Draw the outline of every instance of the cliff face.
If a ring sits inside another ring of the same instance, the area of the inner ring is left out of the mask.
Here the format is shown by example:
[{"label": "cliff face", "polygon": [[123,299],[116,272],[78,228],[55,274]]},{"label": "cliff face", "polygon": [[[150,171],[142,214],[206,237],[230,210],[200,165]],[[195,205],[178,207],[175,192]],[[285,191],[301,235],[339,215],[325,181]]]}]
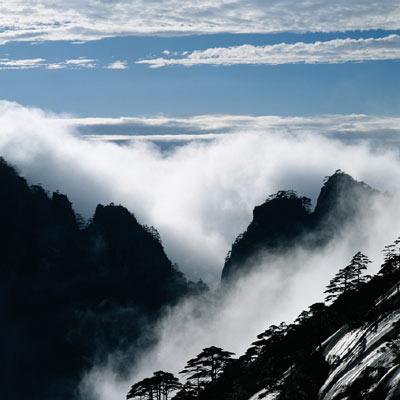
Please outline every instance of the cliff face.
[{"label": "cliff face", "polygon": [[262,254],[279,254],[290,249],[299,244],[307,248],[315,248],[326,244],[335,237],[337,233],[353,220],[360,216],[360,210],[365,211],[370,206],[372,199],[379,193],[361,181],[357,181],[340,170],[325,181],[318,198],[314,212],[310,211],[310,200],[305,197],[298,197],[293,191],[281,191],[270,197],[261,205],[254,208],[252,221],[245,232],[239,235],[226,259],[221,277],[224,281],[235,278],[238,273],[247,272],[260,261]]},{"label": "cliff face", "polygon": [[[345,398],[360,398],[393,400],[400,398],[400,367],[399,363],[400,335],[400,310],[398,309],[375,317],[372,321],[366,321],[360,328],[354,329],[346,325],[324,343],[324,355],[331,368],[329,375],[320,390],[320,400],[337,400]],[[400,305],[398,295],[396,304]]]},{"label": "cliff face", "polygon": [[[76,215],[68,198],[60,193],[49,194],[40,186],[31,186],[0,158],[0,307],[2,370],[1,377],[2,397],[8,399],[72,399],[84,369],[117,349],[122,350],[135,341],[145,325],[155,320],[163,306],[174,303],[181,297],[205,288],[187,281],[183,274],[176,269],[166,255],[156,230],[140,224],[132,214],[122,206],[98,206],[90,223],[84,227]],[[129,351],[126,357],[135,357]]]}]

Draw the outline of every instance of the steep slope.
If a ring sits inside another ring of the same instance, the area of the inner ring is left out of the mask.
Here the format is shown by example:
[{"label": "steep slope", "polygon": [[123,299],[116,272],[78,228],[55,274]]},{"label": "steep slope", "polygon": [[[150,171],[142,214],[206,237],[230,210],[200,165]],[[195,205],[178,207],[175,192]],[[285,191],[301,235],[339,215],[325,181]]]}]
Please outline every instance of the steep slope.
[{"label": "steep slope", "polygon": [[[204,285],[191,283],[172,264],[165,253],[156,229],[140,225],[133,214],[120,205],[98,206],[89,226],[83,226],[80,218],[75,215],[71,203],[66,196],[58,193],[49,194],[39,186],[31,186],[0,158],[0,307],[2,370],[1,375],[2,399],[73,399],[82,373],[94,360],[100,361],[114,350],[127,350],[148,324],[155,320],[163,306],[174,303],[181,297],[204,289]],[[134,352],[126,351],[126,357],[134,357]]]},{"label": "steep slope", "polygon": [[386,293],[376,306],[390,306],[386,311],[377,314],[371,319],[364,322],[361,327],[352,329],[347,324],[323,344],[324,355],[331,368],[328,378],[320,390],[320,400],[338,400],[347,396],[351,399],[360,398],[393,400],[400,398],[400,294],[396,286]]},{"label": "steep slope", "polygon": [[237,237],[226,259],[222,273],[222,279],[225,281],[236,278],[238,273],[245,273],[258,264],[262,255],[266,253],[274,255],[279,254],[298,245],[308,248],[314,248],[325,245],[350,223],[360,215],[360,210],[366,211],[378,192],[362,182],[358,182],[342,171],[338,170],[326,180],[322,188],[313,213],[310,209],[310,200],[305,197],[299,197],[292,191],[281,191],[269,197],[262,205],[255,207],[252,220],[246,231]]},{"label": "steep slope", "polygon": [[[329,367],[326,378],[314,398],[320,400],[394,400],[400,398],[400,292],[396,284],[375,301],[373,307],[365,314],[361,320],[350,320],[342,326],[314,350],[321,352]],[[268,399],[286,399],[282,394],[282,389],[292,384],[287,376],[282,379],[281,384],[275,384],[254,394],[249,400]],[[308,379],[316,372],[310,369],[304,378]]]},{"label": "steep slope", "polygon": [[244,354],[230,363],[216,380],[208,382],[197,396],[187,396],[184,400],[216,400],[225,399],[248,400],[396,400],[400,397],[400,248],[387,259],[378,274],[355,287],[347,290],[342,288],[340,293],[331,304],[317,303],[310,306],[308,310],[303,311],[293,323],[289,324],[272,325],[258,335],[256,340]]}]

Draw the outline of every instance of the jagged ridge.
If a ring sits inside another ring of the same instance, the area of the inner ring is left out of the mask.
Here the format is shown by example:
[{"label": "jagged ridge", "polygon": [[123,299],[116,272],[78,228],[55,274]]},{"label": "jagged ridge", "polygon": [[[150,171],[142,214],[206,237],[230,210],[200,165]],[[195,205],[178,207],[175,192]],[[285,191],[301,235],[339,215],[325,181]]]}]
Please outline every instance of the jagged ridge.
[{"label": "jagged ridge", "polygon": [[281,191],[271,196],[261,205],[254,207],[253,218],[245,232],[238,236],[226,258],[222,274],[223,281],[234,279],[238,272],[246,272],[258,264],[263,253],[279,254],[299,244],[307,248],[315,248],[324,245],[334,238],[337,233],[349,223],[360,215],[360,210],[365,211],[370,205],[373,198],[378,192],[363,182],[356,181],[349,175],[338,169],[332,176],[326,178],[318,198],[313,213],[310,206],[311,200],[305,197],[299,197],[294,191]]}]

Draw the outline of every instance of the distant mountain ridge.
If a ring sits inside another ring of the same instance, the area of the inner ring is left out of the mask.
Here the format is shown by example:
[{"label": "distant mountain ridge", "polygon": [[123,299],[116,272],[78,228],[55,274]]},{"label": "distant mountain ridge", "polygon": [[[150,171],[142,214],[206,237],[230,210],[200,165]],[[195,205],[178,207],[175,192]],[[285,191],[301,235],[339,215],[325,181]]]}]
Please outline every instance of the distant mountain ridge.
[{"label": "distant mountain ridge", "polygon": [[332,176],[326,178],[317,200],[314,211],[311,211],[311,201],[306,197],[300,197],[293,191],[280,191],[275,195],[270,196],[264,203],[254,208],[252,221],[244,233],[238,236],[226,258],[222,273],[222,280],[227,281],[236,277],[241,273],[246,273],[259,263],[263,254],[279,254],[299,244],[307,248],[313,248],[324,245],[334,238],[337,233],[360,215],[360,210],[368,208],[375,197],[379,192],[363,182],[358,182],[349,175],[338,169]]}]

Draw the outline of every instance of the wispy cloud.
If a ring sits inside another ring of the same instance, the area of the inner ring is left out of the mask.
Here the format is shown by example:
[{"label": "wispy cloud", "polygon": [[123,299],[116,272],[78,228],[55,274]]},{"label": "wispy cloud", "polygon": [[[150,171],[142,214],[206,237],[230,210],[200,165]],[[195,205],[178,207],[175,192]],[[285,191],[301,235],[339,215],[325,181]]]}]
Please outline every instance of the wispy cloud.
[{"label": "wispy cloud", "polygon": [[43,67],[46,65],[45,60],[41,58],[29,59],[11,59],[3,58],[5,59],[0,59],[0,69],[29,69]]},{"label": "wispy cloud", "polygon": [[128,64],[127,61],[118,60],[116,61],[111,63],[105,66],[106,69],[123,70],[128,68]]},{"label": "wispy cloud", "polygon": [[86,68],[91,69],[97,67],[96,60],[87,58],[78,58],[76,59],[70,59],[66,60],[63,64],[67,67],[74,68]]},{"label": "wispy cloud", "polygon": [[115,36],[138,34],[162,34],[213,33],[230,32],[234,33],[255,32],[271,33],[288,31],[297,32],[324,32],[377,29],[395,30],[400,28],[400,3],[396,0],[354,0],[350,3],[346,0],[331,1],[327,0],[310,0],[305,3],[297,0],[212,0],[204,1],[188,0],[184,2],[173,0],[148,1],[144,0],[117,0],[108,2],[92,0],[82,0],[78,2],[67,2],[59,0],[40,2],[33,0],[4,1],[0,8],[0,43],[16,40],[32,41],[45,40],[60,40],[83,41]]},{"label": "wispy cloud", "polygon": [[[293,44],[283,43],[263,46],[245,45],[229,47],[210,48],[205,50],[198,50],[187,54],[183,54],[178,58],[162,57],[137,61],[138,64],[147,64],[152,68],[159,68],[171,65],[181,65],[190,67],[196,65],[214,65],[257,64],[272,65],[300,63],[312,64],[323,63],[332,64],[348,62],[359,62],[375,60],[400,60],[400,36],[393,34],[380,38],[355,39],[351,38],[320,41],[310,43],[298,42]],[[164,52],[167,56],[169,53]]]},{"label": "wispy cloud", "polygon": [[380,116],[375,116],[359,114],[348,114],[346,115],[325,115],[304,117],[233,115],[201,115],[186,117],[169,117],[165,116],[153,117],[90,118],[62,118],[61,120],[81,132],[89,139],[109,141],[154,140],[176,140],[215,139],[217,135],[250,133],[271,134],[285,132],[292,135],[299,135],[312,133],[329,136],[341,134],[347,139],[354,137],[362,137],[366,138],[370,135],[383,141],[383,135],[391,134],[400,141],[400,117]]},{"label": "wispy cloud", "polygon": [[47,69],[51,70],[68,69],[95,69],[98,65],[97,60],[81,57],[83,58],[72,59],[68,59],[63,61],[57,62],[50,62],[47,60],[42,58],[28,59],[0,59],[0,70],[9,69]]}]

